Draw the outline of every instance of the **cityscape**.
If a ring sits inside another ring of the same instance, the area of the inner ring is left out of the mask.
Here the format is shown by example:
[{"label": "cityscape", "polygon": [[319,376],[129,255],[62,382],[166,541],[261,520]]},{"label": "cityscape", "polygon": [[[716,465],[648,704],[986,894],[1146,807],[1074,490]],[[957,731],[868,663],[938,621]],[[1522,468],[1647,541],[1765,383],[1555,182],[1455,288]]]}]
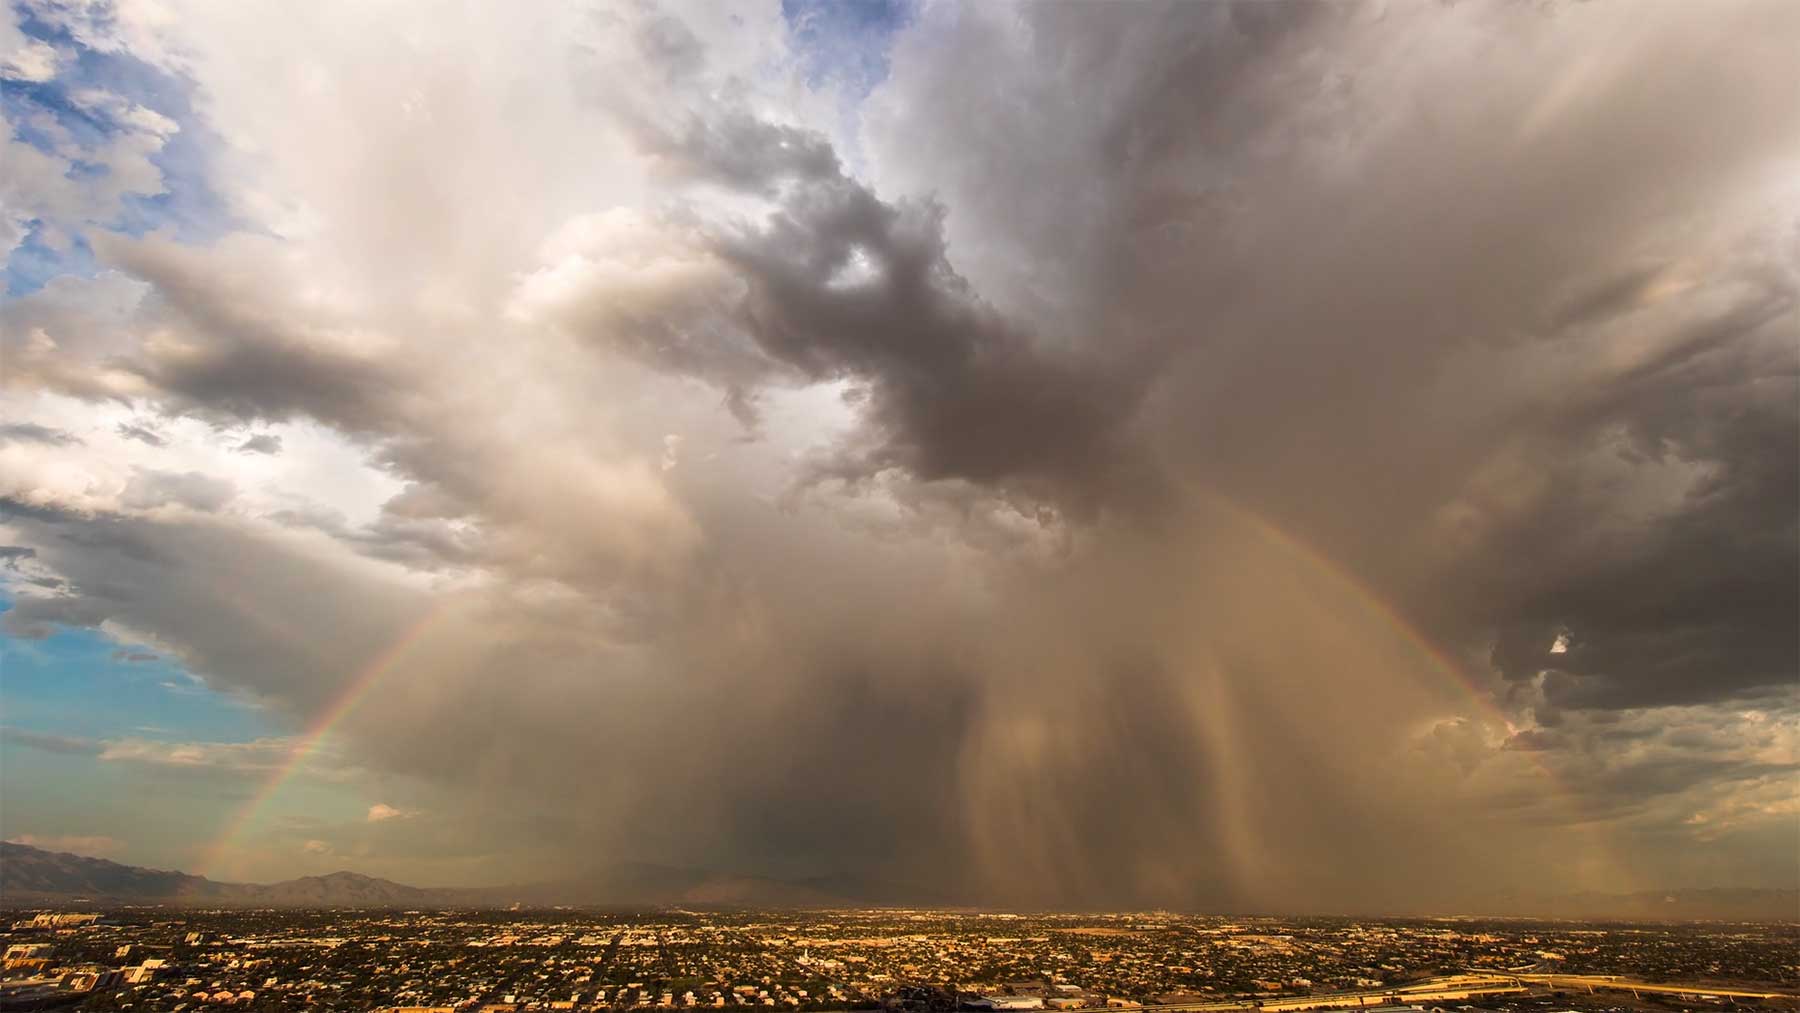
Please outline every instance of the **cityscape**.
[{"label": "cityscape", "polygon": [[16,912],[5,931],[0,1009],[452,1011],[694,1009],[965,1011],[1068,1009],[1495,1011],[1648,1011],[1759,1008],[1800,1010],[1800,923],[1609,924],[1468,918],[1388,920],[1193,916],[1154,912],[1097,915],[988,913],[905,909],[790,911],[303,911],[128,908],[102,912]]}]

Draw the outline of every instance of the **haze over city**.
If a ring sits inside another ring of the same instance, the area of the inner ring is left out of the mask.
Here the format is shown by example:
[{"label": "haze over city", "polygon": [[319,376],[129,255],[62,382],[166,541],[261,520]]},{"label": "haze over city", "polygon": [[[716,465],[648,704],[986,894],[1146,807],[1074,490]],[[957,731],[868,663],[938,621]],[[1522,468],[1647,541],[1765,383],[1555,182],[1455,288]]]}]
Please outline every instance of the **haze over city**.
[{"label": "haze over city", "polygon": [[[348,870],[427,890],[608,883],[571,903],[656,897],[632,877],[677,877],[694,896],[1066,911],[1511,914],[1586,897],[1800,889],[1800,4],[1779,0],[1410,3],[584,2],[13,0],[0,16],[0,256],[0,836],[14,845],[208,877],[220,903],[287,902],[226,889]],[[1713,961],[1782,981],[1779,938]],[[1445,950],[1537,961],[1524,933]],[[184,934],[131,923],[108,942],[176,947]],[[457,941],[502,931],[445,920],[430,930]],[[1179,954],[1186,922],[1142,927]],[[1121,973],[1112,995],[1163,989]]]}]

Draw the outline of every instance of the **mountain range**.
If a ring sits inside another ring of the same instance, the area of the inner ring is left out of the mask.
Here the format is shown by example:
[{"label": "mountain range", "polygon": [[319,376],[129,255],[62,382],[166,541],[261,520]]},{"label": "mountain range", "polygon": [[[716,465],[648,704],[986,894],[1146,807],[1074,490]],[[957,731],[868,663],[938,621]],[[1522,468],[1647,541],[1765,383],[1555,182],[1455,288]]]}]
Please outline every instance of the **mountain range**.
[{"label": "mountain range", "polygon": [[820,885],[643,863],[621,863],[603,867],[582,878],[507,886],[471,888],[422,888],[346,871],[263,884],[222,882],[182,872],[150,869],[8,842],[0,842],[0,905],[11,907],[76,903],[246,907],[353,908],[540,907],[560,905],[627,908],[676,906],[798,908],[879,903],[874,891],[859,889],[856,896],[841,895]]},{"label": "mountain range", "polygon": [[[145,904],[202,907],[340,908],[481,908],[570,906],[604,908],[802,908],[915,904],[950,906],[951,901],[919,890],[845,880],[792,881],[644,863],[617,863],[579,878],[510,886],[469,888],[422,888],[346,871],[261,884],[222,882],[181,872],[151,869],[0,841],[0,907]],[[1670,891],[1505,898],[1480,906],[1480,915],[1579,919],[1795,921],[1800,915],[1800,891],[1789,889],[1687,889]]]}]

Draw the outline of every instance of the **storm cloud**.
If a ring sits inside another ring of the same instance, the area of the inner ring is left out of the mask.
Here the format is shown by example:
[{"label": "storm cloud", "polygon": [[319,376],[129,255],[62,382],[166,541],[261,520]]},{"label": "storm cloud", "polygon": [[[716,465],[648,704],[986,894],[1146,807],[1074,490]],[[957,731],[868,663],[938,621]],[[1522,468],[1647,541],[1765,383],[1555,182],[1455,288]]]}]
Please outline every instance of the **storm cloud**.
[{"label": "storm cloud", "polygon": [[[36,16],[117,38],[202,97],[210,184],[235,217],[215,234],[110,231],[69,210],[97,263],[6,299],[0,534],[47,584],[7,583],[13,637],[83,628],[147,647],[298,730],[356,699],[335,730],[347,764],[432,786],[431,818],[367,817],[437,855],[444,819],[480,827],[461,875],[490,883],[644,857],[820,882],[887,898],[1006,904],[1365,909],[1473,904],[1514,891],[1794,884],[1800,593],[1800,208],[1794,5],[1736,0],[1714,5],[920,4],[880,47],[885,73],[852,94],[818,76],[778,5],[466,12],[308,10],[284,30],[205,5],[154,25],[45,6]],[[263,73],[261,46],[309,53],[319,82]],[[228,857],[238,870],[278,870],[274,828]],[[87,206],[51,186],[34,206]]]}]

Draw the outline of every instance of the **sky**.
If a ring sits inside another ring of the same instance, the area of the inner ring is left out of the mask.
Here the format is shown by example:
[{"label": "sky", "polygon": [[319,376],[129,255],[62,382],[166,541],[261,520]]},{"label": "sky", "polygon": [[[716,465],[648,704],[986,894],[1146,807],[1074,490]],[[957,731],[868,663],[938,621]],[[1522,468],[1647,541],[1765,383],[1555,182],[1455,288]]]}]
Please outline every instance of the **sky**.
[{"label": "sky", "polygon": [[511,3],[15,0],[0,18],[0,258],[0,837],[137,864],[257,882],[346,868],[425,886],[572,879],[629,860],[828,882],[971,905],[1313,911],[1476,910],[1510,896],[1800,884],[1800,71],[1800,6],[1781,1],[1532,3]]}]

